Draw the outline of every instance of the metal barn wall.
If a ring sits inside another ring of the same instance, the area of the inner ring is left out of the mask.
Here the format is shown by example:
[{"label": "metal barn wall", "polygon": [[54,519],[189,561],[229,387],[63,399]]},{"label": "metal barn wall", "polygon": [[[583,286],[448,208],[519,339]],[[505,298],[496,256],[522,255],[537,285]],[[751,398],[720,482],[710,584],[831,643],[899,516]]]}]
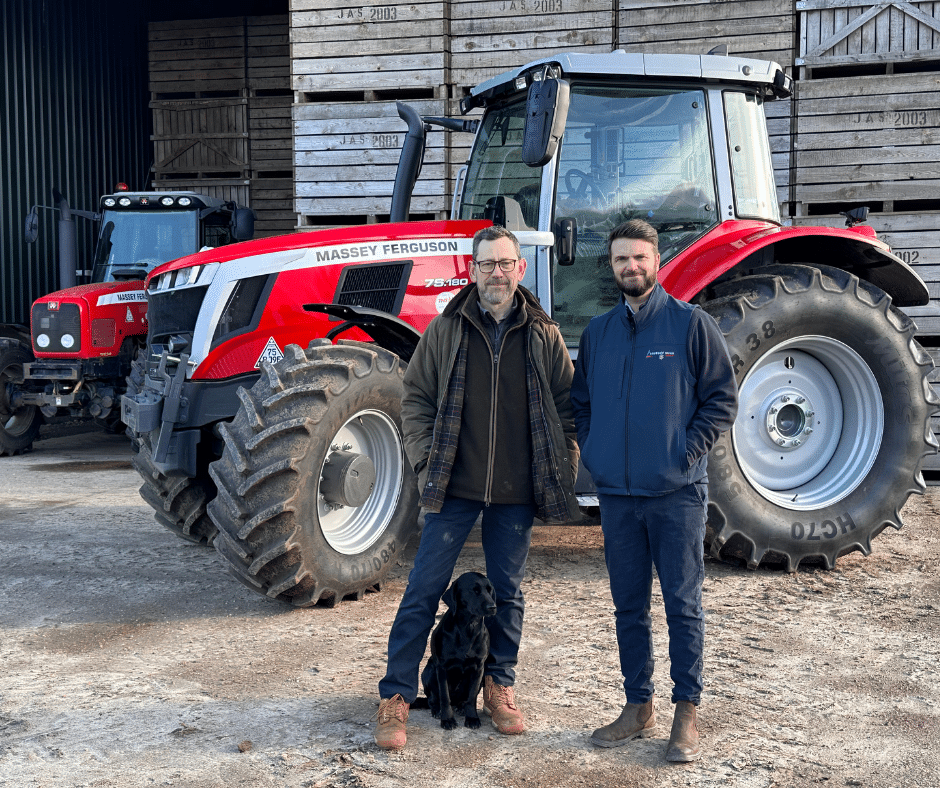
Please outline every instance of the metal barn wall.
[{"label": "metal barn wall", "polygon": [[[58,188],[74,208],[96,210],[98,197],[122,180],[134,188],[145,188],[152,155],[148,101],[146,18],[134,3],[114,2],[75,3],[68,0],[3,0],[0,4],[0,323],[28,324],[30,302],[57,288],[57,212],[40,209],[40,237],[33,246],[23,241],[23,221],[31,204],[52,205],[52,188]],[[88,261],[92,248],[94,226],[78,217],[80,265]]]}]

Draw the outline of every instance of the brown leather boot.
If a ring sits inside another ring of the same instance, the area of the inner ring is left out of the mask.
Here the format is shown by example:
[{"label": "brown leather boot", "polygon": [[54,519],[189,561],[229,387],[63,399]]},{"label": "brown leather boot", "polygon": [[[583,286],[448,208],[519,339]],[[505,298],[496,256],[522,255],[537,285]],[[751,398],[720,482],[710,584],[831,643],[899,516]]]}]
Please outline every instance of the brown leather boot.
[{"label": "brown leather boot", "polygon": [[667,761],[682,763],[696,761],[701,755],[701,751],[697,726],[696,707],[692,702],[680,701],[676,703],[674,719],[665,757]]},{"label": "brown leather boot", "polygon": [[498,685],[491,676],[487,675],[484,680],[483,695],[483,711],[492,716],[492,722],[499,732],[505,735],[518,735],[525,731],[524,717],[516,704],[513,687]]},{"label": "brown leather boot", "polygon": [[609,748],[621,746],[635,738],[645,738],[653,735],[655,724],[655,715],[653,697],[645,703],[641,704],[627,703],[617,720],[610,724],[595,730],[590,740],[594,745]]},{"label": "brown leather boot", "polygon": [[379,709],[377,713],[377,722],[374,734],[374,738],[378,746],[383,749],[395,750],[402,749],[407,743],[406,725],[409,715],[410,705],[404,701],[400,694],[396,694],[391,698],[381,699]]}]

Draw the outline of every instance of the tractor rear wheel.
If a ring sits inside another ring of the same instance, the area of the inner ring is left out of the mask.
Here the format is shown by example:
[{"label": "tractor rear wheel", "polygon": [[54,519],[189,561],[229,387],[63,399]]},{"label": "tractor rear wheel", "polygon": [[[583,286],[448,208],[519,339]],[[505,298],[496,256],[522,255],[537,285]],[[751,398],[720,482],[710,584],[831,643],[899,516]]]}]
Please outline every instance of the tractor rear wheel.
[{"label": "tractor rear wheel", "polygon": [[220,531],[214,545],[233,574],[253,590],[300,607],[334,602],[378,586],[417,528],[418,500],[416,479],[404,453],[401,434],[401,402],[404,365],[394,353],[366,343],[317,339],[305,350],[296,345],[287,346],[284,359],[275,365],[263,364],[261,378],[250,390],[239,389],[241,405],[234,420],[221,428],[225,447],[222,458],[209,468],[219,494],[209,505],[209,513]]},{"label": "tractor rear wheel", "polygon": [[911,494],[925,491],[921,469],[923,457],[937,450],[929,422],[939,403],[927,380],[933,362],[914,340],[913,321],[892,306],[886,293],[850,274],[835,268],[792,265],[768,268],[725,284],[719,298],[704,305],[716,319],[728,343],[739,389],[739,410],[734,427],[715,444],[709,459],[710,500],[707,537],[713,555],[742,559],[753,569],[762,562],[783,564],[793,572],[803,560],[831,568],[838,557],[855,550],[870,554],[872,538],[888,526],[901,528],[900,509]]},{"label": "tractor rear wheel", "polygon": [[33,361],[33,356],[22,343],[12,339],[0,339],[0,456],[15,455],[30,449],[39,432],[43,420],[38,408],[34,405],[14,407],[13,399],[16,388],[24,383],[24,364]]}]

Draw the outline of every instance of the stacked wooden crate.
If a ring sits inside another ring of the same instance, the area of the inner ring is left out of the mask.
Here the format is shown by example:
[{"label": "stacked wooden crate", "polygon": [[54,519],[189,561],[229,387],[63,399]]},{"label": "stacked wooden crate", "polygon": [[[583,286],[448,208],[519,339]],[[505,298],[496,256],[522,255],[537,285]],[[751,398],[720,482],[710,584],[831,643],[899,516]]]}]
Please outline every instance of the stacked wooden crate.
[{"label": "stacked wooden crate", "polygon": [[[940,348],[932,346],[940,332],[940,5],[934,3],[878,2],[855,0],[799,0],[801,38],[796,62],[799,88],[795,126],[793,194],[795,223],[842,225],[841,211],[864,205],[870,207],[869,225],[926,280],[931,297],[930,307],[909,310],[935,362],[940,362]],[[940,457],[928,458],[928,469],[940,469]],[[940,387],[940,373],[935,371],[934,388]],[[934,419],[934,432],[940,434],[940,419]]]},{"label": "stacked wooden crate", "polygon": [[256,235],[269,235],[293,231],[297,223],[293,205],[293,168],[291,111],[293,93],[290,83],[290,64],[289,21],[287,16],[248,17],[246,38],[247,52],[248,124],[250,148],[250,188],[251,206],[256,214]]},{"label": "stacked wooden crate", "polygon": [[[395,100],[409,101],[420,114],[445,115],[447,104],[446,68],[447,56],[445,2],[382,2],[367,0],[354,7],[334,0],[291,0],[291,32],[292,83],[295,94],[293,113],[295,148],[295,198],[300,227],[309,228],[331,224],[365,223],[387,218],[398,161],[407,127],[397,114]],[[427,158],[411,207],[416,214],[444,215],[448,209],[446,148],[442,134],[429,136]]]},{"label": "stacked wooden crate", "polygon": [[[854,0],[800,0],[799,87],[794,145],[795,223],[839,223],[839,211],[866,204],[872,211],[868,222],[890,243],[898,255],[918,269],[932,289],[932,297],[940,299],[940,93],[940,7],[933,3],[877,2]],[[940,318],[917,317],[920,329],[940,335]]]},{"label": "stacked wooden crate", "polygon": [[[704,54],[714,49],[739,57],[749,57],[775,61],[789,72],[793,64],[793,48],[796,25],[796,17],[793,0],[725,0],[721,2],[707,2],[703,0],[618,0],[618,46],[628,51],[663,53]],[[785,214],[790,197],[792,114],[792,99],[769,102],[765,105],[778,200]]]},{"label": "stacked wooden crate", "polygon": [[253,207],[257,216],[256,233],[263,236],[288,230],[293,226],[291,162],[289,156],[291,131],[289,117],[291,94],[289,81],[288,20],[284,17],[243,17],[151,23],[149,31],[150,88],[154,130],[154,190],[192,190]]}]

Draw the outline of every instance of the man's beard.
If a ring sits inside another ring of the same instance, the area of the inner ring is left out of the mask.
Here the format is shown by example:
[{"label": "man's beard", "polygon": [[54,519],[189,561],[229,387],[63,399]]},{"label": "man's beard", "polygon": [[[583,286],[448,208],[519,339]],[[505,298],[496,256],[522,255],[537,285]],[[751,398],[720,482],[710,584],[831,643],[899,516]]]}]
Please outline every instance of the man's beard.
[{"label": "man's beard", "polygon": [[616,282],[619,289],[625,294],[630,297],[637,298],[647,293],[654,287],[657,280],[657,272],[648,272],[644,274],[642,279],[638,280],[632,279],[629,283],[625,283],[620,277],[616,277]]},{"label": "man's beard", "polygon": [[508,298],[513,298],[515,289],[509,279],[505,282],[499,283],[488,282],[485,287],[478,287],[480,300],[489,305],[498,305],[504,302],[503,298],[495,292],[489,289],[495,284],[500,286],[500,293],[503,292],[502,288],[506,286],[508,294]]}]

